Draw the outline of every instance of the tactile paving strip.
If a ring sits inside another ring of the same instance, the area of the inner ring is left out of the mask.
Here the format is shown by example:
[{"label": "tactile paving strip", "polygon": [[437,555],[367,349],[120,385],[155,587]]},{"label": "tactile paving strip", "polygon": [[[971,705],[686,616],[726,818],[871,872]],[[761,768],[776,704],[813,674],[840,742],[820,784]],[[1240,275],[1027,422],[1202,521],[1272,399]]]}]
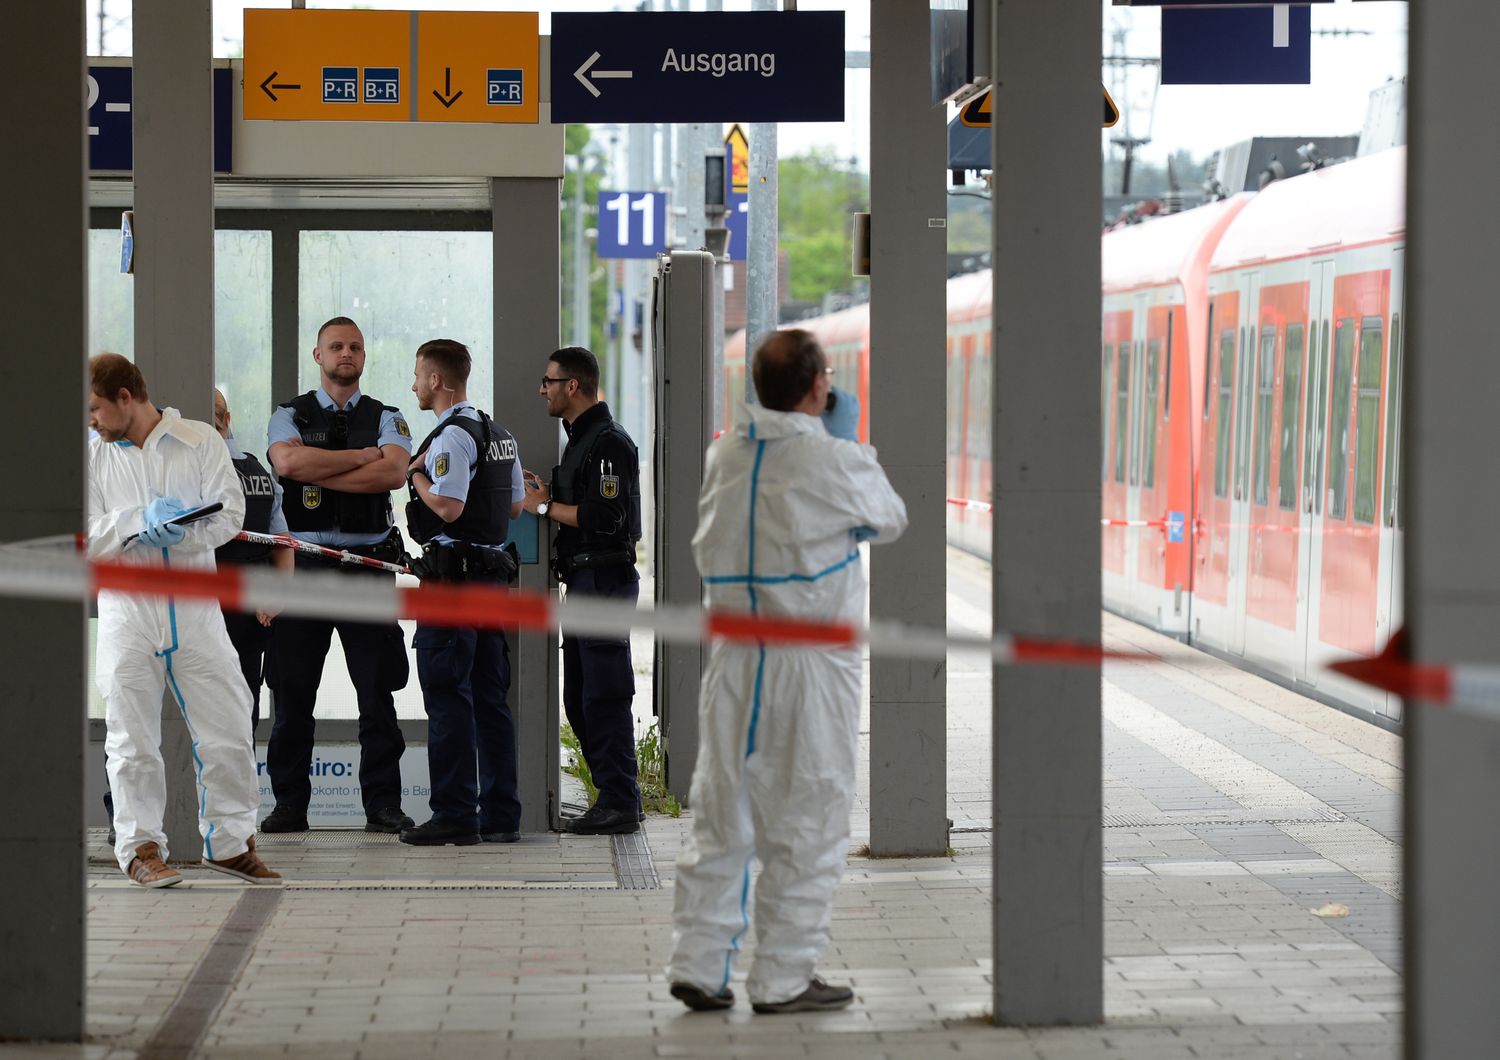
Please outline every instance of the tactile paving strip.
[{"label": "tactile paving strip", "polygon": [[620,888],[630,890],[645,890],[660,889],[660,884],[645,831],[641,830],[631,834],[611,836],[612,853],[615,873]]},{"label": "tactile paving strip", "polygon": [[1107,828],[1129,828],[1202,825],[1309,824],[1346,821],[1345,815],[1329,809],[1306,806],[1293,809],[1282,815],[1263,809],[1245,810],[1164,812],[1155,814],[1135,813],[1104,813],[1103,826]]}]

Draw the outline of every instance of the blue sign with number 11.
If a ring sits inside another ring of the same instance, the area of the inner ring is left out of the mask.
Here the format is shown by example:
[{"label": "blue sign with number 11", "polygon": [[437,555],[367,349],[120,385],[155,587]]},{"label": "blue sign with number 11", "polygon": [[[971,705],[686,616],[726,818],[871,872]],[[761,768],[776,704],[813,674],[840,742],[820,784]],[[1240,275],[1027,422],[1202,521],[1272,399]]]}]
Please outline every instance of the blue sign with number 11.
[{"label": "blue sign with number 11", "polygon": [[666,246],[666,194],[661,192],[601,191],[597,201],[597,252],[600,259],[649,259],[664,251]]}]

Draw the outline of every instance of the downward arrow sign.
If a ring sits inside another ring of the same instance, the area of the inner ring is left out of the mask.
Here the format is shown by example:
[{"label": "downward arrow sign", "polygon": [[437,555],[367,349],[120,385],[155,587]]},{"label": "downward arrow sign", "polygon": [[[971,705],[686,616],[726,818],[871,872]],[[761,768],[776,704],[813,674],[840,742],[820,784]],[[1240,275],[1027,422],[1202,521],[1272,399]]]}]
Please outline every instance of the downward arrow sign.
[{"label": "downward arrow sign", "polygon": [[435,88],[433,93],[447,110],[463,95],[463,90],[453,93],[451,87],[451,67],[445,67],[445,83],[443,93],[439,93]]},{"label": "downward arrow sign", "polygon": [[633,72],[624,70],[594,70],[590,73],[590,69],[601,57],[599,51],[594,51],[575,72],[574,77],[596,98],[601,96],[600,90],[591,82],[590,78],[598,79],[603,78],[619,78],[628,79],[633,78]]}]

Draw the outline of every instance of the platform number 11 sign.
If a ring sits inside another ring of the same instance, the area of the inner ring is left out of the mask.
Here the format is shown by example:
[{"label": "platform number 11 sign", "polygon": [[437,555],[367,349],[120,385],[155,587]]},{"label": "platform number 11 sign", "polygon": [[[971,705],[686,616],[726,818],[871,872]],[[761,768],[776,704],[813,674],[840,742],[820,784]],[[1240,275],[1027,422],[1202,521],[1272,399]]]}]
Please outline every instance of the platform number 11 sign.
[{"label": "platform number 11 sign", "polygon": [[649,259],[666,249],[666,194],[661,192],[628,192],[600,191],[597,204],[598,257],[602,259],[642,258]]}]

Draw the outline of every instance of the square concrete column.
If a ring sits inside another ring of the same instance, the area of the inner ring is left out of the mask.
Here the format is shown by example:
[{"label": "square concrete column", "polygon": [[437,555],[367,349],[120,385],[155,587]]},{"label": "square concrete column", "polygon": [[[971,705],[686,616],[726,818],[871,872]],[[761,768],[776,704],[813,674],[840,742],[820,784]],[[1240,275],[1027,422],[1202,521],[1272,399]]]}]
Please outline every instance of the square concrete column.
[{"label": "square concrete column", "polygon": [[[28,0],[6,10],[8,29],[0,34],[0,90],[13,104],[0,117],[0,140],[7,150],[0,183],[7,209],[4,253],[0,253],[0,288],[6,305],[8,430],[46,465],[0,494],[0,536],[8,542],[83,530],[84,484],[85,349],[87,338],[84,89],[86,73],[83,4]],[[0,912],[0,1039],[81,1040],[84,1030],[84,884],[85,610],[81,603],[46,603],[8,599],[0,602],[0,770],[10,798],[0,820],[0,858],[7,867]]]},{"label": "square concrete column", "polygon": [[[134,0],[133,123],[135,245],[134,291],[136,360],[156,405],[175,407],[186,417],[212,423],[214,368],[214,224],[212,142],[212,6],[209,0]],[[172,859],[196,861],[202,852],[190,736],[171,692],[164,697],[162,734],[168,797],[164,826]]]},{"label": "square concrete column", "polygon": [[[871,109],[881,116],[871,131],[871,272],[869,416],[871,438],[890,481],[907,505],[910,526],[897,542],[871,548],[870,614],[928,628],[943,628],[946,614],[945,375],[942,358],[946,324],[946,197],[942,170],[933,163],[947,153],[944,107],[932,105],[928,42],[930,18],[926,4],[871,4]],[[871,659],[870,846],[877,855],[942,855],[949,845],[946,803],[946,664],[876,657]],[[855,380],[835,380],[850,389]]]},{"label": "square concrete column", "polygon": [[[1406,341],[1408,427],[1399,475],[1405,489],[1405,614],[1415,657],[1426,662],[1500,663],[1500,550],[1496,546],[1500,493],[1496,488],[1495,455],[1500,449],[1500,419],[1495,413],[1500,377],[1493,298],[1500,219],[1492,204],[1500,140],[1473,120],[1472,70],[1487,69],[1500,33],[1500,7],[1487,0],[1466,0],[1446,5],[1410,5],[1409,185]],[[1491,818],[1500,800],[1500,720],[1414,703],[1407,710],[1405,890],[1406,1056],[1413,1058],[1494,1056],[1500,1039],[1500,1007],[1495,1004],[1500,956],[1500,920],[1492,912],[1500,873],[1500,835]]]},{"label": "square concrete column", "polygon": [[[547,415],[544,401],[535,393],[549,355],[558,348],[561,328],[561,267],[559,237],[560,177],[491,180],[494,245],[494,416],[514,434],[524,466],[546,477],[557,462],[561,451],[561,422]],[[523,832],[545,831],[555,826],[558,809],[560,681],[559,676],[559,642],[556,634],[511,633],[511,706],[517,726],[519,782]],[[521,567],[520,588],[532,591],[549,591],[550,525],[525,513],[512,536],[535,535],[537,561]]]},{"label": "square concrete column", "polygon": [[[1099,448],[1101,411],[1095,398],[1100,328],[1100,68],[1101,12],[1098,0],[1013,0],[995,8],[993,70],[1002,72],[993,103],[994,314],[992,403],[994,624],[997,630],[1098,642],[1101,634]],[[996,1022],[1008,1025],[1088,1024],[1102,1020],[1102,741],[1098,668],[1000,667],[994,671],[994,981]]]}]

